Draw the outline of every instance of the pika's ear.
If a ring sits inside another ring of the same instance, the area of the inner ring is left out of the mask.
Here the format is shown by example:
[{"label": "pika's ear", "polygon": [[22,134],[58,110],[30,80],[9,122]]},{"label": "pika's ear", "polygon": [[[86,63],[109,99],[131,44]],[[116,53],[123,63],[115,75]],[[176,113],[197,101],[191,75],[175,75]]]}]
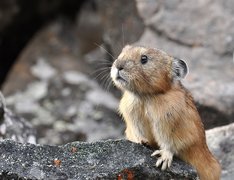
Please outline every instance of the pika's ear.
[{"label": "pika's ear", "polygon": [[183,79],[188,73],[188,67],[186,63],[182,60],[177,58],[174,58],[172,64],[172,71],[173,79],[178,80]]}]

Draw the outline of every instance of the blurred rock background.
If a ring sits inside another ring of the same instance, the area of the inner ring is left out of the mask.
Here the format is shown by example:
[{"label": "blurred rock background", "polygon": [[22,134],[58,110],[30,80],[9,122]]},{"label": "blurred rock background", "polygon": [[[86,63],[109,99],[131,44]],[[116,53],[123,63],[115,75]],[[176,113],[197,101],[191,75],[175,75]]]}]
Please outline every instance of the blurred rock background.
[{"label": "blurred rock background", "polygon": [[124,125],[117,113],[118,102],[120,95],[119,91],[112,87],[108,75],[112,61],[118,55],[125,44],[137,44],[159,48],[174,56],[185,60],[188,64],[190,72],[183,83],[193,94],[207,132],[209,146],[219,159],[223,166],[223,179],[234,179],[234,166],[231,160],[234,156],[233,124],[234,120],[234,62],[233,58],[234,44],[234,2],[230,0],[223,1],[215,0],[200,0],[195,2],[183,0],[88,0],[84,1],[68,0],[1,0],[0,5],[0,75],[1,89],[5,97],[8,108],[31,123],[37,133],[37,142],[43,144],[62,144],[73,141],[92,141],[113,138],[123,138]]}]

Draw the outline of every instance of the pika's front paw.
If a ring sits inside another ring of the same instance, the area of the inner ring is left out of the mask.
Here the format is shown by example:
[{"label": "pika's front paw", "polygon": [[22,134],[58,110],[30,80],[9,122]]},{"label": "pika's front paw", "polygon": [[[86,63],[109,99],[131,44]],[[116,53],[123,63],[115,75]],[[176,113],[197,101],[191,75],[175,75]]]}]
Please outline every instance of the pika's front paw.
[{"label": "pika's front paw", "polygon": [[146,147],[150,148],[151,147],[148,141],[146,140],[141,140],[141,144]]},{"label": "pika's front paw", "polygon": [[161,169],[164,170],[167,168],[169,168],[171,165],[173,157],[173,153],[169,152],[171,151],[165,150],[157,150],[153,152],[151,156],[160,155],[160,156],[157,161],[156,164],[157,168],[158,167],[161,165],[162,165]]}]

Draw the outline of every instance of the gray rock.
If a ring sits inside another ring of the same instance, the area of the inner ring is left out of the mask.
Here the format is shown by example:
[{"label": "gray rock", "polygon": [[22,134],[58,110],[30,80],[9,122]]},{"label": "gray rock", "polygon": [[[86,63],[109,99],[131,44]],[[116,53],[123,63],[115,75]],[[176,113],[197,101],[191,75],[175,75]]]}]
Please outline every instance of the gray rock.
[{"label": "gray rock", "polygon": [[208,145],[211,150],[214,154],[219,160],[222,166],[222,176],[221,176],[223,180],[232,180],[234,176],[234,128],[234,123],[231,124],[226,126],[219,127],[206,131],[206,136]]},{"label": "gray rock", "polygon": [[[80,56],[76,49],[79,49],[79,39],[76,34],[74,27],[69,29],[64,21],[57,20],[45,28],[35,37],[22,54],[9,75],[8,79],[4,85],[3,90],[6,95],[6,103],[13,111],[29,120],[38,132],[38,143],[43,144],[62,144],[77,140],[86,141],[90,141],[113,138],[119,138],[123,137],[124,122],[118,116],[116,110],[118,106],[118,100],[109,92],[102,89],[99,83],[97,83],[91,74],[97,70],[94,65],[84,61],[85,57]],[[97,57],[92,56],[92,59]]]},{"label": "gray rock", "polygon": [[102,44],[103,27],[101,23],[101,18],[96,7],[95,1],[94,0],[92,1],[84,1],[84,2],[78,14],[76,20],[77,20],[76,27],[78,36],[79,34],[80,47],[81,48],[77,49],[83,55],[90,52],[91,50],[96,49],[98,45]]},{"label": "gray rock", "polygon": [[25,119],[14,114],[7,108],[4,101],[5,101],[3,96],[0,91],[0,140],[6,139],[10,139],[23,143],[31,143],[35,144],[37,139],[36,138],[36,133],[31,124],[26,121]]},{"label": "gray rock", "polygon": [[19,7],[17,3],[15,2],[18,0],[2,0],[0,3],[0,33],[6,29],[9,25],[10,24],[11,24],[13,19],[15,16],[19,11]]},{"label": "gray rock", "polygon": [[132,43],[138,40],[138,39],[144,31],[144,24],[142,19],[139,15],[137,10],[136,3],[135,1],[115,0],[111,1],[105,0],[95,0],[96,4],[99,11],[99,15],[101,16],[101,20],[104,32],[103,33],[103,39],[106,45],[107,45],[107,49],[115,58],[120,53],[124,45]]},{"label": "gray rock", "polygon": [[124,140],[111,140],[92,143],[87,143],[75,142],[60,146],[37,145],[17,143],[9,140],[0,142],[0,152],[1,156],[0,167],[0,178],[25,179],[134,179],[196,179],[197,177],[194,170],[183,162],[177,159],[174,160],[170,169],[163,171],[155,167],[156,158],[151,157],[152,150],[149,149],[141,145]]},{"label": "gray rock", "polygon": [[15,61],[15,59],[19,56],[20,52],[26,45],[30,40],[35,33],[46,23],[55,17],[67,16],[71,18],[75,16],[81,5],[84,0],[79,1],[73,0],[68,1],[66,0],[36,0],[32,1],[10,0],[1,0],[0,3],[0,57],[5,60],[0,62],[0,84],[4,83],[5,77],[7,76],[8,72]]},{"label": "gray rock", "polygon": [[227,6],[228,2],[224,3],[217,0],[213,1],[206,0],[197,2],[196,4],[185,0],[181,1],[175,0],[173,1],[167,0],[161,2],[160,6],[160,10],[153,16],[148,24],[154,27],[156,31],[160,32],[166,36],[170,39],[177,42],[178,44],[182,44],[188,46],[206,46],[210,47],[213,51],[219,54],[232,54],[234,49],[234,36],[233,31],[234,19],[233,17],[234,13],[231,11],[226,11]]},{"label": "gray rock", "polygon": [[161,1],[157,0],[147,0],[149,1],[136,0],[137,9],[140,16],[144,21],[147,25],[147,21],[152,18],[152,17],[160,8]]}]

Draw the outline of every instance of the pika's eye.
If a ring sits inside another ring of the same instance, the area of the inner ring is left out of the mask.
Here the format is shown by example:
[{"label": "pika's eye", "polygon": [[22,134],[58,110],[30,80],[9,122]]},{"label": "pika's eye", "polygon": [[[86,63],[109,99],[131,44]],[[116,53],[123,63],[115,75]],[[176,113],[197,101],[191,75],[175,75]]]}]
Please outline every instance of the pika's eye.
[{"label": "pika's eye", "polygon": [[148,57],[146,55],[142,55],[141,58],[141,64],[146,64],[148,61]]}]

